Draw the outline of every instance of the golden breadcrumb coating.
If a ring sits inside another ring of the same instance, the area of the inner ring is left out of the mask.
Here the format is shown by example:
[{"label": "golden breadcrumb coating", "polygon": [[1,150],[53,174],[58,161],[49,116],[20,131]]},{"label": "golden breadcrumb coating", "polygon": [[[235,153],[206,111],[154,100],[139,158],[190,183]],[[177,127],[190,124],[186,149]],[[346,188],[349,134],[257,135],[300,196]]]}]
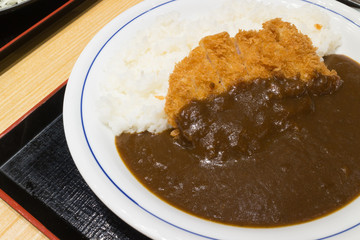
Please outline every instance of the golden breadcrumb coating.
[{"label": "golden breadcrumb coating", "polygon": [[230,38],[229,34],[225,32],[203,38],[200,42],[200,46],[205,50],[208,60],[216,71],[218,76],[218,81],[225,89],[227,89],[234,84],[234,79],[238,79],[243,77],[246,73],[244,64],[238,49],[234,43],[234,39]]},{"label": "golden breadcrumb coating", "polygon": [[198,47],[191,51],[188,57],[177,63],[169,79],[169,89],[166,97],[165,112],[168,117],[168,122],[174,127],[176,127],[175,118],[182,108],[192,100],[199,100],[204,99],[210,96],[219,94],[227,90],[232,86],[241,81],[250,81],[259,78],[269,78],[273,76],[282,76],[286,78],[293,78],[297,77],[303,81],[309,81],[318,74],[330,76],[338,74],[334,71],[328,70],[324,63],[316,53],[316,49],[313,45],[309,37],[300,33],[295,26],[278,18],[263,23],[263,29],[256,31],[253,30],[247,31],[240,30],[233,39],[225,32],[203,38],[200,42]]}]

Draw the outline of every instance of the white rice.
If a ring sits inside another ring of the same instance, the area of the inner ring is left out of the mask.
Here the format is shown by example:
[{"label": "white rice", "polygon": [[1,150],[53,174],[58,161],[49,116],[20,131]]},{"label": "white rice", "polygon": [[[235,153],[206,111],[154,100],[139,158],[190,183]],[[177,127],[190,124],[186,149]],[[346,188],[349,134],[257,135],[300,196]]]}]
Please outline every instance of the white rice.
[{"label": "white rice", "polygon": [[[168,78],[173,69],[175,64],[185,57],[198,43],[201,38],[208,35],[226,31],[233,37],[240,28],[245,30],[261,28],[262,23],[273,18],[279,17],[296,25],[301,32],[308,35],[312,40],[314,45],[318,48],[317,53],[321,56],[333,53],[340,44],[340,36],[334,33],[331,29],[329,17],[314,7],[297,7],[287,8],[283,6],[266,5],[255,1],[249,2],[237,0],[225,0],[222,8],[200,15],[195,19],[186,19],[179,13],[170,13],[159,17],[151,27],[138,33],[135,39],[128,43],[124,49],[117,53],[115,58],[106,64],[105,77],[100,84],[100,96],[98,100],[98,110],[101,121],[111,129],[115,135],[125,132],[136,132],[149,131],[155,133],[160,132],[170,127],[167,123],[166,115],[164,111],[165,100],[159,100],[156,96],[166,96],[168,85]],[[323,28],[319,31],[314,24],[320,24]]]},{"label": "white rice", "polygon": [[0,0],[0,9],[3,9],[8,8],[21,3],[29,0]]}]

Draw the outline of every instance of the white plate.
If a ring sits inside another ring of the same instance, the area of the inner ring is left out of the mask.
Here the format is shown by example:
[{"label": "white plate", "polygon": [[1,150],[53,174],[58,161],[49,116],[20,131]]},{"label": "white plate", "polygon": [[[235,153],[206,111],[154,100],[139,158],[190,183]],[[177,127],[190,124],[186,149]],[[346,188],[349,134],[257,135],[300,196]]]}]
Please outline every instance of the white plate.
[{"label": "white plate", "polygon": [[[160,14],[167,13],[175,10],[189,14],[194,13],[194,9],[205,9],[219,1],[213,0],[199,0],[195,1],[187,0],[154,0],[143,2],[128,10],[116,18],[102,29],[87,46],[76,63],[69,79],[64,100],[64,125],[67,142],[74,160],[80,172],[87,183],[97,196],[117,215],[139,231],[154,239],[290,239],[358,239],[360,235],[360,197],[344,208],[326,217],[308,223],[287,227],[264,229],[257,229],[236,227],[219,224],[197,218],[174,208],[159,199],[142,186],[127,169],[117,154],[114,143],[114,137],[110,131],[99,122],[94,107],[97,88],[97,80],[103,76],[100,63],[107,60],[116,46],[126,43],[137,31],[149,24]],[[360,13],[335,1],[325,0],[288,0],[275,2],[286,5],[312,5],[328,13],[336,31],[342,35],[343,41],[338,51],[360,62]],[[268,3],[275,0],[262,0]]]}]

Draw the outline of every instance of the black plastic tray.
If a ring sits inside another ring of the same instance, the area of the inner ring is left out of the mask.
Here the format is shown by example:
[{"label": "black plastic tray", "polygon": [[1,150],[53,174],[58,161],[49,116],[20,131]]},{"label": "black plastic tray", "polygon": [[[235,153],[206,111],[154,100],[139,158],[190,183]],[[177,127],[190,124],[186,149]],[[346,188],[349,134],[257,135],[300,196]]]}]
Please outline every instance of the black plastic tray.
[{"label": "black plastic tray", "polygon": [[68,150],[64,134],[62,118],[62,104],[64,89],[64,87],[10,132],[0,139],[0,148],[1,152],[0,163],[0,188],[44,225],[47,229],[60,239],[133,239],[140,240],[148,238],[135,230],[124,222],[109,210],[93,193],[82,178],[75,165]]},{"label": "black plastic tray", "polygon": [[34,0],[21,4],[17,7],[11,8],[0,12],[0,21],[2,24],[0,34],[0,59],[5,57],[28,40],[35,35],[40,34],[42,30],[51,25],[55,21],[60,18],[66,13],[83,2],[88,0]]}]

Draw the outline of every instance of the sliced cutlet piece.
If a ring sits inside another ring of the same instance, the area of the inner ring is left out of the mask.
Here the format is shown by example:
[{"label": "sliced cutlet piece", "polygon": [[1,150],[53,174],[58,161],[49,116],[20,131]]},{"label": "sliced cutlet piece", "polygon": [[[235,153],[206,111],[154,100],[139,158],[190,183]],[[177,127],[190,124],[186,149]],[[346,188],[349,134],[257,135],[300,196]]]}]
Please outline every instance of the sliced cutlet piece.
[{"label": "sliced cutlet piece", "polygon": [[[266,68],[266,67],[261,64],[259,64],[263,56],[262,50],[260,46],[262,40],[258,36],[258,32],[253,30],[248,31],[240,30],[234,38],[236,44],[241,54],[242,59],[247,73],[245,80],[250,80],[256,78],[266,78],[270,77],[270,72]],[[268,43],[267,39],[264,40]]]},{"label": "sliced cutlet piece", "polygon": [[309,37],[300,33],[294,25],[277,18],[272,20],[265,22],[262,29],[258,31],[240,31],[235,37],[235,41],[243,55],[244,59],[244,63],[250,79],[259,78],[266,78],[279,75],[289,78],[297,77],[304,81],[308,81],[316,77],[317,73],[328,76],[337,76],[336,72],[328,70],[324,63],[316,53],[316,49],[313,45]]},{"label": "sliced cutlet piece", "polygon": [[243,79],[247,74],[240,53],[237,48],[234,41],[227,32],[223,32],[212,36],[204,37],[200,42],[200,46],[204,48],[207,54],[207,57],[214,68],[218,74],[220,83],[224,86],[224,89],[228,89],[235,84]]},{"label": "sliced cutlet piece", "polygon": [[224,87],[219,82],[219,78],[217,73],[207,58],[205,50],[201,47],[198,47],[191,51],[188,57],[186,57],[176,65],[173,72],[169,78],[169,86],[165,106],[165,112],[168,116],[168,122],[174,127],[176,128],[175,117],[182,108],[192,100],[198,100],[206,98],[210,94],[218,94],[224,91]]}]

